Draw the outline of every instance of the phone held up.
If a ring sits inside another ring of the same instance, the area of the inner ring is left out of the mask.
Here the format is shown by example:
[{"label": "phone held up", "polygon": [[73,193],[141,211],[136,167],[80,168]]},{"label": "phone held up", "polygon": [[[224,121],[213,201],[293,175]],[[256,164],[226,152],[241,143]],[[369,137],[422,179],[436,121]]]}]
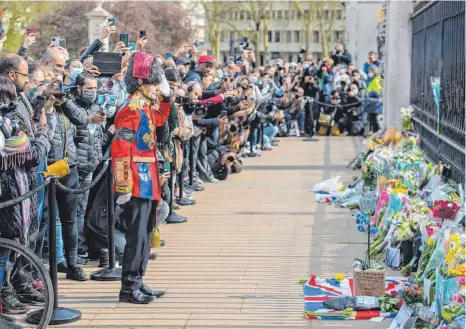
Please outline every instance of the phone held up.
[{"label": "phone held up", "polygon": [[42,112],[46,104],[46,97],[43,95],[37,95],[36,102],[34,109],[33,118],[32,118],[34,122],[38,122],[40,121]]},{"label": "phone held up", "polygon": [[128,33],[124,32],[120,34],[120,41],[124,43],[125,45],[125,47],[129,47],[129,37]]},{"label": "phone held up", "polygon": [[108,26],[116,26],[115,18],[108,18],[107,20]]},{"label": "phone held up", "polygon": [[142,38],[146,38],[146,31],[144,30],[140,30],[139,35],[140,40]]},{"label": "phone held up", "polygon": [[28,37],[29,36],[33,34],[35,34],[35,28],[28,28],[26,33]]}]

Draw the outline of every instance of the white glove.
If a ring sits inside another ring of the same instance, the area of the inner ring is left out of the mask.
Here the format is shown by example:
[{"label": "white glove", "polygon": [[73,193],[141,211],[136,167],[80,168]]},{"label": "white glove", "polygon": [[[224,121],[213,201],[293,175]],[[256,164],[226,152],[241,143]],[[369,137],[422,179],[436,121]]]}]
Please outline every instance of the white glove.
[{"label": "white glove", "polygon": [[170,95],[170,87],[168,81],[167,82],[166,78],[164,74],[162,77],[162,80],[160,86],[160,90],[161,94],[165,97],[169,97]]},{"label": "white glove", "polygon": [[116,202],[119,206],[120,205],[126,204],[131,198],[132,194],[131,192],[129,193],[123,194],[118,197]]}]

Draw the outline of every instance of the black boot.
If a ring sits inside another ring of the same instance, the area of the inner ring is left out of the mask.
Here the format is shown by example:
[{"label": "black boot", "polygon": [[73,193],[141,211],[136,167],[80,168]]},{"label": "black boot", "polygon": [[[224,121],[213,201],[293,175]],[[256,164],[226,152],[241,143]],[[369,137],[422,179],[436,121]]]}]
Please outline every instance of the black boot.
[{"label": "black boot", "polygon": [[139,290],[144,294],[150,296],[154,296],[152,297],[158,298],[162,297],[165,293],[165,291],[162,291],[154,290],[150,288],[144,284],[143,283]]},{"label": "black boot", "polygon": [[64,261],[57,264],[57,272],[62,273],[66,273],[68,272],[68,268],[66,262],[67,261]]},{"label": "black boot", "polygon": [[193,200],[183,197],[184,198],[178,198],[176,201],[177,204],[181,206],[185,206],[192,205],[196,204],[196,202],[197,201]]},{"label": "black boot", "polygon": [[126,291],[120,290],[119,299],[120,302],[124,302],[136,304],[147,304],[153,301],[154,301],[154,297],[150,296],[149,296],[145,294],[139,290],[131,291]]},{"label": "black boot", "polygon": [[168,224],[173,224],[184,223],[187,221],[186,217],[184,217],[173,212],[173,213],[166,218],[165,222]]}]

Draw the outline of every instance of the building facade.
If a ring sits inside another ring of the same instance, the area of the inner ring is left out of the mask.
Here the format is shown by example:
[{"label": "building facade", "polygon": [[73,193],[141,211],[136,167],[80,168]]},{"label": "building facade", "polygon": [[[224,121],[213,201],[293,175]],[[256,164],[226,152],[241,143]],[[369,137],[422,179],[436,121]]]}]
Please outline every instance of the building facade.
[{"label": "building facade", "polygon": [[[306,47],[306,28],[305,21],[301,13],[294,7],[293,2],[288,1],[278,2],[272,1],[270,8],[271,10],[267,36],[269,43],[269,50],[265,53],[263,35],[261,35],[259,46],[261,57],[261,63],[269,62],[269,60],[281,57],[290,61],[298,61],[299,55],[302,47]],[[252,21],[248,19],[248,14],[239,8],[229,11],[225,18],[225,22],[222,27],[220,48],[222,59],[226,59],[229,55],[233,43],[236,48],[245,36],[242,32],[250,25],[254,25]],[[332,31],[328,37],[329,42],[328,46],[330,50],[339,42],[345,43],[346,30],[345,19],[345,7],[341,6],[335,12],[335,18],[332,17],[332,11],[325,9],[323,12],[323,19],[324,29],[328,29],[333,21]],[[323,34],[319,27],[317,15],[315,15],[312,32],[309,38],[309,53],[313,54],[314,58],[318,59],[322,57],[322,50],[321,39]],[[306,1],[301,1],[300,4],[303,10],[308,10],[313,3]],[[205,40],[205,46],[209,47],[208,40]],[[207,21],[204,28],[208,29],[208,23]]]}]

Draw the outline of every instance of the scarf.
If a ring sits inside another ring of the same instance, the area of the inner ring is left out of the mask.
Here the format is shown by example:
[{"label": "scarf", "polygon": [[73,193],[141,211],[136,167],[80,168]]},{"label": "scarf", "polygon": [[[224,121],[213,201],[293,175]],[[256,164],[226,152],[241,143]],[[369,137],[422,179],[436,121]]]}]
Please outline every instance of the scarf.
[{"label": "scarf", "polygon": [[[23,228],[23,237],[27,240],[29,236],[29,229],[31,222],[31,203],[29,198],[28,198],[20,202],[21,208],[21,213]],[[27,177],[25,170],[23,166],[19,167],[14,168],[15,177],[17,182],[19,194],[23,195],[29,191],[29,185]]]},{"label": "scarf", "polygon": [[19,130],[18,134],[5,140],[3,134],[0,134],[2,138],[0,138],[3,142],[4,145],[0,145],[0,168],[3,170],[10,168],[15,168],[21,165],[32,157],[31,149],[30,145],[30,141],[27,135],[23,132]]}]

